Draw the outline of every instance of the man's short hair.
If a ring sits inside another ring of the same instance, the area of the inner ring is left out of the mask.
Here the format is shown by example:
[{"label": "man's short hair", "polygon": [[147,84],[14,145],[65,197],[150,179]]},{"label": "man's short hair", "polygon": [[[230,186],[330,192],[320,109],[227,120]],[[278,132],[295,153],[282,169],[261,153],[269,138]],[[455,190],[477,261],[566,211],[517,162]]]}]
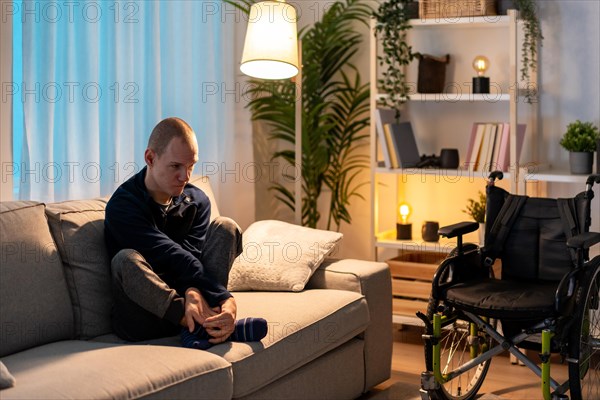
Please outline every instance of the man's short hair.
[{"label": "man's short hair", "polygon": [[150,136],[148,143],[148,148],[154,151],[159,156],[165,151],[168,145],[173,138],[178,137],[187,140],[191,140],[191,138],[195,136],[193,129],[182,119],[175,117],[171,117],[162,120],[155,126]]}]

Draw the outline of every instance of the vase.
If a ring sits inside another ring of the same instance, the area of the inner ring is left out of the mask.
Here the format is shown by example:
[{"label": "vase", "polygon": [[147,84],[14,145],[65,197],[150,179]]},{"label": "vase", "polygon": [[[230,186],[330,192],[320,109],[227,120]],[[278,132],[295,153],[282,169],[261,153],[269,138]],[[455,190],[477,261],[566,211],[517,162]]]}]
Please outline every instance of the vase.
[{"label": "vase", "polygon": [[593,152],[570,152],[569,155],[570,169],[572,174],[588,174],[592,173],[593,159]]},{"label": "vase", "polygon": [[478,232],[479,238],[479,246],[482,247],[484,246],[485,242],[485,223],[479,223],[479,228]]},{"label": "vase", "polygon": [[427,242],[436,242],[439,240],[439,236],[438,232],[439,228],[439,223],[435,221],[425,221],[422,226],[422,239]]}]

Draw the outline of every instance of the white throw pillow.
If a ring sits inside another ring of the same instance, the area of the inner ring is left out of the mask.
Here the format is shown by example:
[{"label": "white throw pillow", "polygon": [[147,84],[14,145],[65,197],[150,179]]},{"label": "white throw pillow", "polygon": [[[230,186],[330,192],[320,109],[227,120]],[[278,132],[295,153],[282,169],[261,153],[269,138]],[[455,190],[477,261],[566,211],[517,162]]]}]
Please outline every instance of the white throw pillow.
[{"label": "white throw pillow", "polygon": [[254,290],[275,291],[301,291],[311,276],[327,255],[331,254],[344,235],[337,232],[313,229],[275,220],[254,221],[243,234],[243,252],[234,262],[229,277],[228,289],[232,291]]}]

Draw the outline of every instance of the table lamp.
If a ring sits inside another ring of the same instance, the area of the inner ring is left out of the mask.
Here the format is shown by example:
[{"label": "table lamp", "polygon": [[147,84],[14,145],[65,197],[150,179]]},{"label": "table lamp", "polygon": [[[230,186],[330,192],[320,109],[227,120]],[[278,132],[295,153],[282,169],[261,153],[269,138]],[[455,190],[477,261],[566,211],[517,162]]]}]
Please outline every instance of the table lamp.
[{"label": "table lamp", "polygon": [[408,223],[408,218],[411,214],[411,210],[410,206],[406,203],[401,203],[398,209],[400,218],[400,222],[396,223],[397,231],[396,240],[412,240],[412,223]]},{"label": "table lamp", "polygon": [[473,61],[472,65],[476,72],[478,76],[473,77],[472,81],[473,85],[473,93],[489,93],[490,89],[490,81],[489,77],[483,76],[489,67],[490,63],[488,59],[484,56],[478,55]]}]

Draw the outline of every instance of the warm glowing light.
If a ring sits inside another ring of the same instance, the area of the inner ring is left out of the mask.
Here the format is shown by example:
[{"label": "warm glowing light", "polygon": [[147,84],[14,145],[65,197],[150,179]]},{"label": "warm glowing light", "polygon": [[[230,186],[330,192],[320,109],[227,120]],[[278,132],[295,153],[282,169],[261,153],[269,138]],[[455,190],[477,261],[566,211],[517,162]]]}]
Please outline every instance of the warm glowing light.
[{"label": "warm glowing light", "polygon": [[484,56],[478,55],[474,60],[472,65],[476,72],[477,72],[478,76],[484,76],[485,72],[489,69],[490,63],[488,59]]},{"label": "warm glowing light", "polygon": [[240,69],[241,72],[252,77],[264,79],[286,79],[297,75],[299,71],[297,33],[297,19],[296,8],[282,0],[268,0],[255,3],[251,7]]},{"label": "warm glowing light", "polygon": [[406,224],[409,217],[411,213],[411,209],[410,207],[407,203],[403,203],[399,205],[399,213],[401,220],[402,224]]}]

